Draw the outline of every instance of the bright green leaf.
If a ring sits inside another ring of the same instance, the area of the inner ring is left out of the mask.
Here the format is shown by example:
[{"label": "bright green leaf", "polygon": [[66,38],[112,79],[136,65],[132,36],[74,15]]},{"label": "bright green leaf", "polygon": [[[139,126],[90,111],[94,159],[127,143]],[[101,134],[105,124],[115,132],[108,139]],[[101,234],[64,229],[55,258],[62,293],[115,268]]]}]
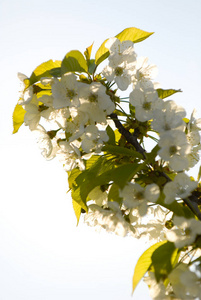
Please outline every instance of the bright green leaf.
[{"label": "bright green leaf", "polygon": [[31,75],[29,79],[29,81],[28,86],[29,86],[35,83],[41,79],[43,77],[47,77],[60,76],[61,72],[61,68],[60,70],[61,65],[61,61],[56,61],[50,60],[48,61],[43,63],[36,68]]},{"label": "bright green leaf", "polygon": [[[134,27],[129,27],[131,28],[127,28],[115,36],[122,42],[123,41],[129,40],[135,43],[141,42],[142,41],[149,37],[149,36],[153,34],[153,32],[147,32]],[[95,61],[96,65],[98,65],[109,56],[109,52],[107,48],[106,49],[105,44],[108,39],[106,39],[97,51],[95,57]]]},{"label": "bright green leaf", "polygon": [[68,181],[69,189],[71,189],[75,186],[73,185],[76,185],[76,179],[81,172],[78,168],[74,168],[73,170],[68,172]]},{"label": "bright green leaf", "polygon": [[20,127],[24,122],[24,116],[26,112],[21,105],[17,104],[15,107],[13,114],[13,134],[18,132],[18,131]]},{"label": "bright green leaf", "polygon": [[87,74],[88,69],[87,62],[83,55],[80,51],[76,50],[71,50],[73,51],[68,52],[64,58],[61,65],[61,73],[62,75],[68,72],[86,72]]},{"label": "bright green leaf", "polygon": [[78,225],[81,213],[81,211],[82,207],[75,201],[73,200],[72,202],[74,211],[75,213],[75,215],[77,219],[77,225]]},{"label": "bright green leaf", "polygon": [[183,92],[179,89],[180,90],[168,89],[167,90],[161,89],[160,88],[158,89],[157,90],[159,98],[163,99],[168,97],[178,92]]},{"label": "bright green leaf", "polygon": [[140,29],[134,27],[130,27],[123,30],[123,31],[116,35],[116,36],[121,42],[124,41],[129,40],[135,43],[136,43],[140,42],[144,40],[153,34],[155,32],[147,32]]},{"label": "bright green leaf", "polygon": [[135,267],[133,278],[133,293],[135,289],[140,280],[141,280],[150,267],[152,263],[152,259],[151,258],[153,253],[157,248],[166,243],[168,242],[166,241],[162,241],[153,245],[142,254],[137,263]]}]

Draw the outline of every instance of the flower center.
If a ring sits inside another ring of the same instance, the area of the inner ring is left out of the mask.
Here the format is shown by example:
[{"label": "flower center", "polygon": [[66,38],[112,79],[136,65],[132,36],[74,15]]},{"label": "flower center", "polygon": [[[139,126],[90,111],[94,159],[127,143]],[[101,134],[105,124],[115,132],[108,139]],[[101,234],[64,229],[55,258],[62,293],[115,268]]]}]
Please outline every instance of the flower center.
[{"label": "flower center", "polygon": [[170,156],[172,156],[176,154],[177,152],[177,147],[174,145],[170,147],[169,150]]},{"label": "flower center", "polygon": [[71,99],[76,96],[76,94],[74,90],[71,90],[67,88],[66,96]]},{"label": "flower center", "polygon": [[151,108],[151,102],[146,102],[143,104],[143,108],[146,110],[150,110]]},{"label": "flower center", "polygon": [[98,95],[94,94],[91,93],[89,96],[89,101],[92,102],[97,102],[98,98]]},{"label": "flower center", "polygon": [[144,193],[142,192],[137,192],[136,195],[135,195],[138,200],[140,200],[144,199]]},{"label": "flower center", "polygon": [[123,68],[121,67],[117,67],[115,70],[115,75],[117,76],[121,76],[123,73]]},{"label": "flower center", "polygon": [[184,229],[185,234],[188,236],[190,236],[192,232],[191,228],[188,227]]}]

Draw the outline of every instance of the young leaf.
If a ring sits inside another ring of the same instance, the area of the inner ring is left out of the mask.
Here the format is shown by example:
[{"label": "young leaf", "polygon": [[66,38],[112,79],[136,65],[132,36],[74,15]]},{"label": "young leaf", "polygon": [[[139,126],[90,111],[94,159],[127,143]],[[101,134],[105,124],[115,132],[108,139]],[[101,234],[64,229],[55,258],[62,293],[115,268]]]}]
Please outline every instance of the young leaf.
[{"label": "young leaf", "polygon": [[[135,43],[141,42],[142,41],[149,37],[149,36],[153,34],[153,32],[147,32],[134,27],[129,27],[131,28],[127,28],[115,36],[122,42],[123,41],[129,40]],[[105,47],[105,43],[106,43],[108,39],[106,39],[99,48],[96,53],[95,57],[95,61],[96,65],[98,65],[109,56],[109,52],[107,48]]]},{"label": "young leaf", "polygon": [[68,52],[64,58],[61,64],[61,75],[62,75],[68,72],[81,72],[79,73],[86,72],[87,74],[88,68],[86,60],[81,52],[77,50],[73,50],[69,52]]},{"label": "young leaf", "polygon": [[24,116],[26,112],[21,105],[17,104],[15,107],[13,114],[13,134],[18,132],[18,131],[20,127],[24,122]]},{"label": "young leaf", "polygon": [[60,66],[61,68],[61,61],[56,61],[50,60],[48,61],[43,63],[36,68],[32,73],[29,79],[29,83],[28,86],[29,86],[40,80],[43,77],[47,77],[60,76],[61,72]]},{"label": "young leaf", "polygon": [[160,88],[158,89],[157,90],[159,98],[163,99],[168,97],[178,92],[183,92],[179,89],[180,90],[169,89],[165,90]]},{"label": "young leaf", "polygon": [[135,267],[133,278],[133,291],[132,291],[133,293],[135,289],[139,282],[143,277],[150,267],[152,263],[152,259],[151,258],[154,251],[159,247],[167,242],[168,241],[162,241],[153,245],[142,254],[139,259]]}]

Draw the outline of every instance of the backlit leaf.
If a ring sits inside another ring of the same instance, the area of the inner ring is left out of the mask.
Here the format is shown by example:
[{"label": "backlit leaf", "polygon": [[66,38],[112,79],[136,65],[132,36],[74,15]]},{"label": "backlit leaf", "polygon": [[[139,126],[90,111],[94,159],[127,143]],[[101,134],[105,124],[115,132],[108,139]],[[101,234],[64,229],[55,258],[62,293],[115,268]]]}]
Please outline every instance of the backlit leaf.
[{"label": "backlit leaf", "polygon": [[21,105],[17,104],[15,107],[13,114],[13,134],[17,132],[18,132],[18,131],[20,127],[24,122],[24,116],[26,112]]},{"label": "backlit leaf", "polygon": [[150,267],[152,263],[152,259],[151,258],[154,251],[159,247],[167,242],[168,241],[162,241],[153,245],[144,252],[140,257],[135,267],[133,278],[133,293],[135,289],[139,282],[143,277]]},{"label": "backlit leaf", "polygon": [[81,211],[82,207],[75,201],[73,199],[72,205],[73,203],[73,207],[77,221],[77,225],[78,225],[81,213]]},{"label": "backlit leaf", "polygon": [[180,90],[169,89],[165,89],[167,90],[161,89],[160,88],[158,89],[157,90],[159,98],[163,99],[168,97],[176,93],[181,92],[183,92],[179,89]]},{"label": "backlit leaf", "polygon": [[36,68],[32,73],[29,79],[29,83],[28,86],[33,84],[37,82],[43,77],[49,77],[60,76],[61,74],[61,68],[60,70],[61,65],[61,61],[56,61],[50,60],[48,61],[43,63]]},{"label": "backlit leaf", "polygon": [[81,52],[77,50],[73,50],[69,52],[68,52],[64,58],[61,65],[61,73],[62,75],[68,72],[86,72],[87,74],[88,68],[86,60]]},{"label": "backlit leaf", "polygon": [[174,243],[168,242],[167,242],[156,249],[153,253],[151,259],[152,257],[152,263],[154,270],[155,276],[158,283],[160,280],[160,279],[164,280],[172,270],[173,266],[174,261],[175,263],[175,258],[178,250],[175,248]]},{"label": "backlit leaf", "polygon": [[92,42],[92,45],[87,48],[86,49],[84,53],[85,56],[87,60],[90,60],[92,50],[93,44]]}]

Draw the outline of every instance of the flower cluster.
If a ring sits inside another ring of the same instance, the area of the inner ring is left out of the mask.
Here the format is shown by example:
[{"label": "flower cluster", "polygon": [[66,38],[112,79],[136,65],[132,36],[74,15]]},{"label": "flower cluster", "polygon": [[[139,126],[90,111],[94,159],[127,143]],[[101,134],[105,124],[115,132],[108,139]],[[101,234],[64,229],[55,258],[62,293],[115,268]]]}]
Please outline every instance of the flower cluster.
[{"label": "flower cluster", "polygon": [[[163,90],[158,83],[154,81],[157,74],[157,68],[154,64],[149,65],[147,57],[138,57],[135,51],[133,41],[115,37],[107,40],[102,47],[99,56],[96,61],[90,59],[90,48],[85,52],[86,60],[78,54],[71,60],[67,54],[60,66],[48,69],[44,73],[44,65],[41,69],[41,75],[37,76],[41,67],[29,78],[19,72],[18,76],[22,84],[18,105],[23,111],[23,122],[35,134],[43,156],[48,160],[57,157],[69,175],[69,186],[72,191],[73,200],[79,208],[76,212],[78,221],[81,213],[85,213],[84,220],[88,225],[124,236],[129,234],[137,238],[142,237],[152,243],[166,240],[181,252],[186,247],[200,248],[197,242],[201,236],[201,215],[199,207],[201,200],[201,186],[198,182],[188,175],[189,169],[195,166],[199,160],[201,119],[195,119],[195,109],[188,120],[185,109],[174,102],[165,98],[181,90]],[[190,299],[197,297],[201,291],[199,285],[200,279],[187,265],[180,261],[166,276],[168,283],[164,285],[164,280],[158,281],[151,270],[145,280],[150,287],[150,292],[153,299]],[[148,137],[155,141],[155,146],[149,154],[144,148],[144,141]],[[100,73],[96,73],[98,59],[102,61],[108,56],[108,63]],[[121,108],[123,101],[127,103],[126,109]],[[129,94],[124,97],[123,93],[129,90]],[[184,285],[189,281],[188,288]]]}]

